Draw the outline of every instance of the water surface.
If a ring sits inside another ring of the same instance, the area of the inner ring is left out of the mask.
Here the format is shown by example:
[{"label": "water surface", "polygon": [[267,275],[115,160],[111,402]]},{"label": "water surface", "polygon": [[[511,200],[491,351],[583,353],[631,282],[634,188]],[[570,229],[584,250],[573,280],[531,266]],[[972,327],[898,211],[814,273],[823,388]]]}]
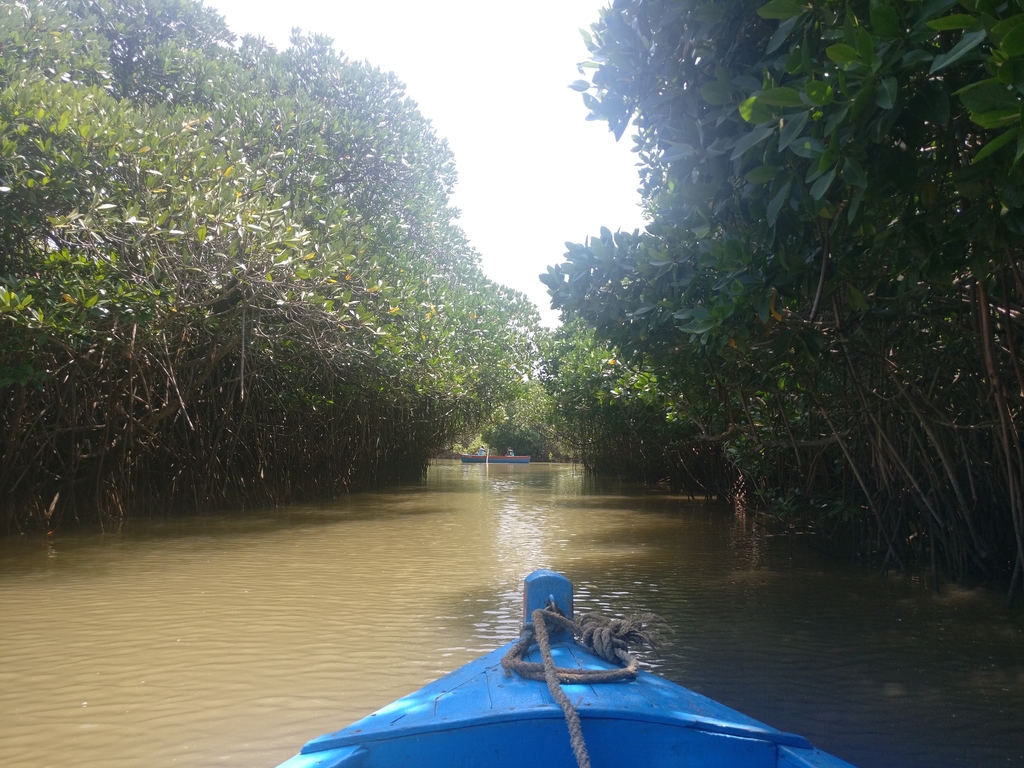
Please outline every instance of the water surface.
[{"label": "water surface", "polygon": [[83,532],[0,540],[0,763],[11,768],[177,766],[275,766],[316,734],[336,729],[518,635],[522,576],[540,566],[564,571],[577,585],[577,607],[611,614],[655,611],[673,627],[672,644],[644,657],[657,672],[781,729],[797,732],[862,768],[941,768],[945,766],[1024,766],[1024,617],[987,592],[946,586],[938,596],[927,589],[927,578],[877,577],[876,569],[830,559],[808,548],[766,538],[727,507],[590,480],[566,465],[470,465],[438,461],[422,485],[316,505],[203,518],[133,521],[117,534]]}]

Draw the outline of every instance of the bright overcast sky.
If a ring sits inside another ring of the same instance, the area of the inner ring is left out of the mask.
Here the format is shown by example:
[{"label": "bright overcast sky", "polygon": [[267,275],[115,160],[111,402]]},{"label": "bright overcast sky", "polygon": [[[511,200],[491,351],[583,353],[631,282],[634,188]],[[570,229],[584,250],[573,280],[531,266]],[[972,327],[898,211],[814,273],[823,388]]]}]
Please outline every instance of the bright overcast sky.
[{"label": "bright overcast sky", "polygon": [[587,121],[580,95],[566,87],[580,77],[575,66],[588,55],[578,30],[597,21],[602,0],[554,0],[508,3],[466,0],[206,0],[224,15],[230,28],[238,35],[255,34],[283,50],[293,27],[328,35],[347,56],[395,72],[441,137],[446,138],[455,155],[459,180],[452,203],[462,210],[460,224],[482,257],[482,266],[489,278],[525,293],[538,305],[544,323],[553,327],[558,321],[538,276],[548,266],[562,261],[565,241],[581,242],[605,225],[613,231],[641,228],[636,160],[628,134],[617,144],[604,123]]}]

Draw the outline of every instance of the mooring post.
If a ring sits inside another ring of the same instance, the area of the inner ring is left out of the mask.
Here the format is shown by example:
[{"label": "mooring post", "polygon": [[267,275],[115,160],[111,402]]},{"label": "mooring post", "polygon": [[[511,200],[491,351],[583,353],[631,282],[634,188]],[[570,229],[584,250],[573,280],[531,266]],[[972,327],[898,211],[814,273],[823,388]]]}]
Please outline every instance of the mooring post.
[{"label": "mooring post", "polygon": [[[524,578],[523,609],[523,617],[524,627],[532,625],[532,612],[538,608],[547,608],[551,601],[565,617],[572,620],[573,616],[573,585],[563,574],[547,569],[541,569],[533,572]],[[567,631],[549,629],[549,633],[553,638]]]}]

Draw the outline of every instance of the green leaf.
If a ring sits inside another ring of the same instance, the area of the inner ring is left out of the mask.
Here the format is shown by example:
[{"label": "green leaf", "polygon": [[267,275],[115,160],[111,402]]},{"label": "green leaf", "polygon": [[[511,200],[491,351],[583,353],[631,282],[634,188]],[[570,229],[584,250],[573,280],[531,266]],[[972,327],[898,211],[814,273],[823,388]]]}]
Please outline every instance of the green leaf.
[{"label": "green leaf", "polygon": [[996,24],[990,29],[990,33],[996,40],[1000,40],[1014,28],[1024,22],[1024,13],[1018,13],[1003,20]]},{"label": "green leaf", "polygon": [[786,181],[771,199],[767,208],[767,219],[769,226],[774,226],[775,222],[783,204],[788,200],[792,181]]},{"label": "green leaf", "polygon": [[734,160],[739,158],[749,149],[764,140],[774,132],[775,128],[774,124],[769,123],[756,127],[740,138],[736,145],[733,153],[730,159]]},{"label": "green leaf", "polygon": [[785,65],[785,71],[791,75],[799,73],[803,68],[803,53],[800,46],[796,46],[791,50],[790,54],[787,58]]},{"label": "green leaf", "polygon": [[895,77],[890,77],[882,80],[875,92],[875,103],[883,109],[892,109],[895,103],[897,92],[897,82]]},{"label": "green leaf", "polygon": [[738,108],[740,115],[745,121],[757,124],[766,122],[775,118],[774,110],[764,104],[759,102],[757,96],[752,96],[741,103]]},{"label": "green leaf", "polygon": [[974,16],[967,14],[953,14],[925,23],[929,28],[940,31],[945,31],[961,29],[973,29],[981,24],[980,20]]},{"label": "green leaf", "polygon": [[966,32],[956,46],[948,52],[935,57],[932,63],[929,73],[933,74],[954,63],[960,60],[981,43],[986,38],[987,34],[984,29],[976,31]]},{"label": "green leaf", "polygon": [[989,129],[1004,127],[1020,120],[1020,110],[1015,108],[1009,109],[994,110],[982,113],[972,113],[971,120],[984,128]]},{"label": "green leaf", "polygon": [[874,96],[876,89],[876,85],[873,78],[869,78],[864,81],[860,90],[854,98],[851,107],[851,117],[856,121],[869,105],[873,103]]},{"label": "green leaf", "polygon": [[854,194],[847,212],[847,222],[852,223],[856,217],[861,203],[866,191],[866,188],[858,188]]},{"label": "green leaf", "polygon": [[799,156],[808,159],[814,159],[819,157],[825,152],[825,146],[819,140],[812,137],[802,137],[788,145],[790,150]]},{"label": "green leaf", "polygon": [[870,33],[862,27],[857,34],[857,50],[861,60],[866,63],[871,62],[875,56],[874,47],[874,41]]},{"label": "green leaf", "polygon": [[972,164],[977,163],[996,152],[1020,134],[1020,126],[1015,126],[989,142],[984,146],[972,160]]},{"label": "green leaf", "polygon": [[591,85],[589,81],[580,79],[575,81],[568,86],[569,88],[578,92],[583,92],[588,91]]},{"label": "green leaf", "polygon": [[919,49],[913,49],[900,58],[899,62],[902,67],[913,67],[919,64],[932,61],[934,59],[934,55],[925,50]]},{"label": "green leaf", "polygon": [[756,97],[760,103],[772,106],[781,107],[798,107],[803,105],[798,91],[788,87],[776,87],[763,92]]},{"label": "green leaf", "polygon": [[863,188],[868,187],[868,180],[865,172],[859,162],[852,158],[847,158],[844,162],[842,174],[844,179],[852,186]]},{"label": "green leaf", "polygon": [[785,118],[785,122],[782,130],[780,134],[778,150],[781,151],[790,145],[800,134],[803,130],[809,118],[809,114],[806,110],[799,113]]},{"label": "green leaf", "polygon": [[885,37],[898,37],[902,31],[899,16],[895,10],[890,6],[886,5],[879,5],[870,10],[870,15],[871,25],[880,36]]},{"label": "green leaf", "polygon": [[763,165],[747,173],[744,178],[749,182],[755,184],[763,184],[771,181],[778,174],[779,170],[776,166]]},{"label": "green leaf", "polygon": [[706,319],[698,321],[695,321],[688,327],[681,328],[681,330],[697,335],[708,332],[719,325],[719,321],[713,316]]},{"label": "green leaf", "polygon": [[726,82],[715,80],[702,84],[699,89],[702,97],[708,104],[717,106],[727,104],[732,101],[732,87]]},{"label": "green leaf", "polygon": [[827,192],[835,178],[837,169],[833,168],[818,179],[813,185],[810,190],[811,197],[816,200],[820,200]]},{"label": "green leaf", "polygon": [[766,48],[766,53],[771,54],[780,47],[788,38],[799,20],[799,16],[794,16],[780,23],[775,32],[770,39]]},{"label": "green leaf", "polygon": [[777,19],[784,20],[803,13],[808,10],[807,5],[802,5],[792,0],[773,0],[757,9],[757,14],[765,19]]},{"label": "green leaf", "polygon": [[823,106],[834,102],[834,94],[831,86],[824,82],[811,80],[804,84],[804,91],[809,99],[815,104],[819,106]]},{"label": "green leaf", "polygon": [[1024,54],[1024,24],[1018,24],[1011,29],[1002,39],[1000,47],[1007,55],[1014,57]]},{"label": "green leaf", "polygon": [[838,64],[847,64],[861,61],[857,50],[851,46],[844,43],[839,43],[829,46],[826,50],[826,54],[829,59]]},{"label": "green leaf", "polygon": [[854,309],[860,311],[867,311],[869,307],[868,303],[862,292],[853,286],[849,286],[846,295],[847,303]]},{"label": "green leaf", "polygon": [[830,136],[835,131],[836,127],[844,121],[850,109],[849,102],[837,110],[833,111],[826,122],[824,128],[824,136]]},{"label": "green leaf", "polygon": [[972,113],[980,113],[1017,106],[1018,101],[1016,89],[993,78],[989,78],[969,85],[957,91],[955,95],[959,96],[965,107]]}]

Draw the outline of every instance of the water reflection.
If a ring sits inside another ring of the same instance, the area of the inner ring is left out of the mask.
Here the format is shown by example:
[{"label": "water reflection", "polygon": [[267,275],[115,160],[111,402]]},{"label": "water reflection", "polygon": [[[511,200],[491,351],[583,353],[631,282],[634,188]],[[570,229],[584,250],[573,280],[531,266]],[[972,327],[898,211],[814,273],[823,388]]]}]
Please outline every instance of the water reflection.
[{"label": "water reflection", "polygon": [[427,484],[344,499],[337,503],[187,520],[135,520],[116,535],[78,534],[0,541],[0,752],[7,767],[62,764],[70,753],[80,766],[273,765],[314,734],[335,729],[518,635],[521,577],[539,566],[563,570],[576,582],[576,608],[614,614],[656,611],[675,629],[670,645],[644,658],[657,671],[781,728],[796,731],[862,767],[1024,765],[1020,718],[1024,711],[1024,621],[986,593],[949,587],[935,597],[922,579],[878,579],[867,570],[760,537],[727,508],[587,480],[571,467],[439,464],[431,468]]}]

